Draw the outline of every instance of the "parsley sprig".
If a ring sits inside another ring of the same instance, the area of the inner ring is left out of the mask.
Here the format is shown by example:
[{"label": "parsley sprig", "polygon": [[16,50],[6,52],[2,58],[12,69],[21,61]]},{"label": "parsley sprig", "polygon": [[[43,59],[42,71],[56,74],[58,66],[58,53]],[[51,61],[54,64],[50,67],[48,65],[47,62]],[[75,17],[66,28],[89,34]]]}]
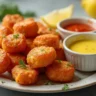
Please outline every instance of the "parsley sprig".
[{"label": "parsley sprig", "polygon": [[7,36],[3,34],[2,37],[3,38],[5,38]]},{"label": "parsley sprig", "polygon": [[13,38],[18,39],[19,38],[19,34],[13,34]]},{"label": "parsley sprig", "polygon": [[68,84],[64,84],[64,87],[62,89],[63,91],[67,91],[69,88]]},{"label": "parsley sprig", "polygon": [[61,61],[63,60],[58,60],[59,63],[63,62]]},{"label": "parsley sprig", "polygon": [[20,68],[26,69],[27,68],[25,62],[21,59],[20,61],[19,59],[19,64]]},{"label": "parsley sprig", "polygon": [[47,83],[46,81],[44,85],[52,85],[54,84],[50,81],[47,81]]},{"label": "parsley sprig", "polygon": [[52,31],[52,28],[48,28],[48,31]]},{"label": "parsley sprig", "polygon": [[0,82],[3,84],[6,82],[2,81]]},{"label": "parsley sprig", "polygon": [[73,66],[72,65],[69,61],[67,64],[67,67]]}]

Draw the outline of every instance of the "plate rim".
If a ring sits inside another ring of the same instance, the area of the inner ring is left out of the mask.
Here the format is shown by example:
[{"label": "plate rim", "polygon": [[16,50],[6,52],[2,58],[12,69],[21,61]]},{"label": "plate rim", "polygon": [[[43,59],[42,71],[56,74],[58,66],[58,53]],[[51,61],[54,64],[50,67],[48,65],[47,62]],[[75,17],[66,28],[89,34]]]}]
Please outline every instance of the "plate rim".
[{"label": "plate rim", "polygon": [[[34,93],[54,93],[65,92],[72,91],[84,88],[91,86],[96,84],[96,73],[94,73],[94,74],[84,79],[82,79],[76,82],[71,83],[67,83],[69,87],[69,90],[64,91],[63,89],[62,91],[62,89],[64,85],[65,84],[51,85],[38,85],[32,86],[34,85],[30,86],[22,86],[14,82],[14,81],[2,78],[0,78],[0,80],[2,80],[6,83],[2,83],[1,81],[0,86],[1,87],[7,89],[21,92]],[[16,86],[10,86],[11,84],[10,83],[14,84]],[[8,81],[10,82],[7,82]],[[36,88],[38,89],[35,89]]]}]

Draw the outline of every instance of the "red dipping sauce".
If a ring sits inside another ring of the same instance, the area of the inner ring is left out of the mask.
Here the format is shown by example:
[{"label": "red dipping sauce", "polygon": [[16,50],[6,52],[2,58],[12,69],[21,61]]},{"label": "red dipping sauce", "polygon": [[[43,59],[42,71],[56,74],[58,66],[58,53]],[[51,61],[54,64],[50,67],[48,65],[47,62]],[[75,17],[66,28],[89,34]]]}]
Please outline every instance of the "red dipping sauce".
[{"label": "red dipping sauce", "polygon": [[75,24],[71,24],[64,27],[63,28],[70,31],[79,32],[84,32],[93,31],[94,29],[94,28],[86,24],[81,24],[77,23]]}]

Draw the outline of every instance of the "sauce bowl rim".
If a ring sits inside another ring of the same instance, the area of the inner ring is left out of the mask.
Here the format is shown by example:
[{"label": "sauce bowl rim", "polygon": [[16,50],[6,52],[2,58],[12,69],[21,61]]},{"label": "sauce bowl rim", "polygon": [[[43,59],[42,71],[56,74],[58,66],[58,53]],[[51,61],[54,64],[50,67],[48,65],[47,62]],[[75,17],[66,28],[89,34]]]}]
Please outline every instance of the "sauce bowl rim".
[{"label": "sauce bowl rim", "polygon": [[[73,17],[71,18],[65,19],[60,21],[60,22],[57,23],[57,27],[59,31],[60,30],[65,33],[71,33],[69,34],[75,33],[79,33],[81,32],[76,32],[68,30],[65,29],[61,27],[61,23],[66,22],[69,20],[70,20],[74,19],[72,20],[79,19],[77,20],[81,19],[79,20],[83,19],[81,20],[87,20],[88,22],[88,20],[96,24],[96,20],[92,18],[84,17]],[[83,32],[81,33],[91,33],[95,31],[94,29],[93,31],[89,31]]]},{"label": "sauce bowl rim", "polygon": [[67,47],[66,43],[68,39],[69,39],[74,36],[83,35],[96,35],[95,31],[96,32],[95,30],[94,33],[78,33],[67,36],[63,41],[63,46],[65,51],[66,50],[71,53],[76,55],[85,56],[94,56],[95,55],[96,57],[96,53],[93,54],[92,52],[92,54],[88,53],[90,54],[84,54],[73,51]]}]

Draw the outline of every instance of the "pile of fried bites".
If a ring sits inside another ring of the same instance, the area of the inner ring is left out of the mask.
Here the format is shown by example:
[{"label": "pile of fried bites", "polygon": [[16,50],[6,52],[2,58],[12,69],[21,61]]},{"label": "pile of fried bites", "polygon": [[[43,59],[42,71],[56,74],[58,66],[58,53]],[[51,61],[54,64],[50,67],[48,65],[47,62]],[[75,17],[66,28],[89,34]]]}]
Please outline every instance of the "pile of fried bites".
[{"label": "pile of fried bites", "polygon": [[[74,76],[74,72],[75,70],[73,64],[69,63],[65,58],[64,51],[61,38],[57,32],[55,31],[57,30],[46,26],[42,23],[38,21],[36,21],[32,18],[28,18],[24,19],[25,18],[18,14],[11,15],[9,14],[4,17],[0,26],[0,48],[1,46],[0,53],[0,74],[2,74],[6,72],[6,71],[10,73],[15,81],[19,84],[24,85],[30,85],[34,84],[38,81],[38,77],[41,75],[39,74],[45,74],[48,79],[54,82],[58,82],[63,83],[72,81]],[[43,73],[42,72],[43,69]]]}]

